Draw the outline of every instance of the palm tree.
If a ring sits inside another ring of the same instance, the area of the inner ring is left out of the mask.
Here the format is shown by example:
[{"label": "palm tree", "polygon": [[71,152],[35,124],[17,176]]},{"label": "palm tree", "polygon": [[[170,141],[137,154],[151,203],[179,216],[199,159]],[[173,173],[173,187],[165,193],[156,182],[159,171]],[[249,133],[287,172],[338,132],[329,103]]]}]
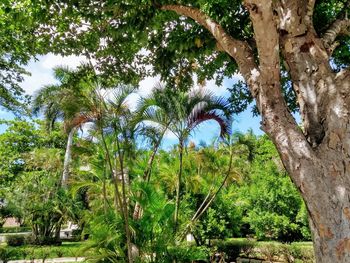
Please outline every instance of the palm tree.
[{"label": "palm tree", "polygon": [[183,168],[183,156],[185,144],[193,131],[201,124],[206,121],[213,120],[219,124],[220,128],[220,136],[223,136],[229,132],[231,121],[231,113],[229,109],[229,104],[224,98],[215,96],[211,93],[202,89],[185,92],[165,87],[159,84],[154,89],[150,96],[141,100],[138,109],[138,113],[141,114],[143,121],[159,128],[159,129],[171,131],[178,138],[179,162],[179,168],[176,187],[176,202],[174,220],[175,224],[174,229],[175,233],[177,229],[179,208],[180,204],[180,196]]},{"label": "palm tree", "polygon": [[87,113],[91,110],[86,103],[86,92],[88,92],[88,85],[81,77],[77,77],[79,74],[79,70],[72,70],[67,67],[62,66],[54,68],[54,77],[60,83],[55,85],[48,85],[44,86],[35,94],[33,102],[33,113],[35,114],[42,113],[43,114],[47,124],[47,128],[50,132],[54,127],[56,120],[63,120],[65,130],[68,134],[61,181],[61,186],[66,186],[69,178],[69,170],[71,159],[71,153],[73,142],[73,138],[77,128],[90,120]]},{"label": "palm tree", "polygon": [[[95,116],[94,125],[105,153],[108,167],[111,173],[111,178],[113,182],[115,195],[115,201],[116,210],[121,212],[124,222],[127,246],[128,263],[133,261],[132,251],[131,236],[129,225],[128,192],[128,174],[126,164],[133,147],[134,127],[131,122],[132,118],[132,114],[129,108],[127,101],[128,96],[134,92],[135,88],[131,86],[125,86],[121,85],[113,90],[112,99],[105,99],[111,95],[107,92],[103,93],[100,89],[95,89],[95,93],[90,98],[90,108],[94,108]],[[121,193],[118,185],[121,184]]]}]

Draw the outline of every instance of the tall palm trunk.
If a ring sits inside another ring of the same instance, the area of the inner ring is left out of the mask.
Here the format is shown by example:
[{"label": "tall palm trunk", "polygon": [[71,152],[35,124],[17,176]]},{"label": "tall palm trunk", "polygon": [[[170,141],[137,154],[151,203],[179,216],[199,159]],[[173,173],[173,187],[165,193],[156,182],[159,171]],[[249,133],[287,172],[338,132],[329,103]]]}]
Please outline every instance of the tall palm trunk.
[{"label": "tall palm trunk", "polygon": [[176,191],[176,202],[175,206],[174,225],[174,233],[178,232],[177,231],[178,225],[178,217],[180,205],[180,199],[181,183],[182,179],[183,161],[183,148],[184,144],[183,139],[180,139],[179,142],[179,171],[177,180]]},{"label": "tall palm trunk", "polygon": [[132,249],[131,238],[129,226],[129,217],[128,206],[128,202],[126,194],[126,189],[125,185],[126,183],[124,169],[124,156],[122,153],[120,146],[118,136],[116,140],[117,144],[117,148],[119,161],[120,169],[122,177],[122,196],[123,206],[122,208],[124,213],[125,229],[127,242],[127,246],[128,262],[131,263],[133,262]]},{"label": "tall palm trunk", "polygon": [[63,172],[61,180],[61,184],[63,187],[67,187],[70,172],[71,154],[73,143],[73,139],[76,128],[72,128],[69,132],[67,142],[65,154],[64,159]]}]

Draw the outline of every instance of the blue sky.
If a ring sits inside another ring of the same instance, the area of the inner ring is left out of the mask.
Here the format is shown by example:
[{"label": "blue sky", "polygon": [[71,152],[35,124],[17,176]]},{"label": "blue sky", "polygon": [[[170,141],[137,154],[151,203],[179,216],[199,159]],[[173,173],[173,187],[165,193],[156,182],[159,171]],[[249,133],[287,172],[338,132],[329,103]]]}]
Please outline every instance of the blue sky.
[{"label": "blue sky", "polygon": [[[66,65],[72,68],[77,67],[84,58],[75,56],[63,57],[49,54],[44,56],[39,56],[36,61],[30,61],[26,68],[31,74],[31,76],[26,76],[24,81],[21,85],[27,94],[33,95],[42,86],[55,83],[55,79],[53,77],[52,70],[55,66],[62,65]],[[244,132],[249,129],[253,129],[254,133],[259,135],[264,133],[260,129],[260,117],[253,117],[250,109],[237,116],[234,116],[233,131],[240,131]],[[192,136],[191,140],[198,144],[201,141],[210,142],[219,135],[219,127],[213,120],[200,126]],[[146,95],[151,91],[153,86],[160,79],[156,78],[147,78],[140,83],[140,87],[138,93],[130,97],[129,102],[132,108],[134,106],[140,95]],[[205,88],[213,91],[216,95],[223,96],[228,96],[227,88],[241,77],[238,75],[231,79],[226,79],[221,87],[215,85],[214,81],[207,81]],[[166,139],[163,145],[164,148],[168,148],[177,141],[175,136],[170,133],[166,133]],[[14,117],[11,113],[1,110],[0,111],[0,119],[11,119]],[[4,126],[0,127],[0,133],[4,131]]]}]

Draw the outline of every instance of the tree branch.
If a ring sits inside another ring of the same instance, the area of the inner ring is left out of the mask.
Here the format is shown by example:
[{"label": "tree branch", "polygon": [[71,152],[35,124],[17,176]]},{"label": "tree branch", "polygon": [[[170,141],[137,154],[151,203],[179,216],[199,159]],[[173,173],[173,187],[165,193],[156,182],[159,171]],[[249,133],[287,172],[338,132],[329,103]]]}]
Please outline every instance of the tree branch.
[{"label": "tree branch", "polygon": [[309,26],[312,25],[314,9],[316,0],[309,0],[307,4],[307,8],[305,20],[307,25]]},{"label": "tree branch", "polygon": [[275,17],[273,13],[272,6],[272,0],[245,0],[245,6],[249,11],[253,26],[259,57],[260,68],[262,75],[266,70],[266,73],[270,74],[272,73],[276,75],[278,81],[280,72],[279,67],[279,35],[277,31],[277,26],[275,21]]},{"label": "tree branch", "polygon": [[350,21],[348,20],[347,11],[350,7],[350,0],[347,0],[343,5],[343,7],[339,13],[338,13],[333,22],[326,26],[322,39],[324,44],[327,49],[331,49],[332,45],[334,44],[335,40],[339,35],[344,34],[349,34],[349,32],[347,29],[350,25]]},{"label": "tree branch", "polygon": [[[279,46],[279,35],[277,28],[274,12],[273,11],[272,0],[246,0],[244,3],[250,14],[250,16],[253,26],[256,44],[259,57],[259,67],[260,71],[256,73],[256,78],[259,83],[257,101],[257,106],[264,119],[264,113],[269,105],[263,105],[265,100],[263,96],[266,96],[270,89],[273,89],[274,97],[279,100],[283,99],[282,93],[280,87],[280,69]],[[269,101],[272,103],[276,103],[276,101]],[[285,105],[283,102],[281,105]]]},{"label": "tree branch", "polygon": [[252,81],[252,71],[257,68],[257,66],[254,61],[254,58],[252,50],[247,42],[235,39],[230,36],[225,30],[222,26],[198,9],[193,7],[178,5],[164,5],[158,7],[163,10],[173,11],[180,15],[185,16],[191,18],[204,27],[210,32],[217,41],[219,49],[224,51],[237,61],[240,71],[248,83]]},{"label": "tree branch", "polygon": [[344,19],[338,19],[334,21],[332,25],[328,28],[324,35],[322,39],[325,46],[328,49],[332,46],[337,36],[344,34],[349,34],[349,31],[347,30],[350,26],[350,20],[346,18]]}]

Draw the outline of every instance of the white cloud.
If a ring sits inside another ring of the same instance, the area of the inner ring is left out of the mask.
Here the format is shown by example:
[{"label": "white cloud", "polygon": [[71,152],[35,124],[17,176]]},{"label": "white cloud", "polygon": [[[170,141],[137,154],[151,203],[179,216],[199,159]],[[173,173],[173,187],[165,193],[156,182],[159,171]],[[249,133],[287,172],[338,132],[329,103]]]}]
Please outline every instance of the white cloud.
[{"label": "white cloud", "polygon": [[127,97],[126,102],[130,109],[132,111],[136,110],[136,107],[138,102],[140,98],[140,95],[138,93],[135,93],[131,94]]},{"label": "white cloud", "polygon": [[[49,70],[45,70],[47,71],[43,71],[40,73],[36,71],[32,71],[30,76],[26,76],[25,75],[24,80],[21,84],[21,86],[25,91],[26,93],[31,95],[35,93],[36,90],[40,89],[43,85],[53,84],[57,82],[54,78],[51,71]],[[30,69],[27,70],[31,71]]]},{"label": "white cloud", "polygon": [[67,66],[71,68],[75,68],[81,64],[81,62],[87,62],[87,61],[86,57],[82,56],[73,56],[75,55],[67,56],[63,56],[51,54],[47,54],[49,55],[44,56],[43,60],[41,60],[41,64],[44,68],[49,69],[51,69],[57,66],[61,66],[62,65]]},{"label": "white cloud", "polygon": [[137,93],[141,96],[145,96],[149,95],[157,83],[160,82],[160,76],[156,76],[158,77],[147,77],[140,82],[139,85],[139,89]]},{"label": "white cloud", "polygon": [[167,130],[164,135],[164,138],[167,139],[173,140],[177,139],[176,140],[178,139],[174,133],[169,130]]},{"label": "white cloud", "polygon": [[82,56],[68,56],[64,57],[57,55],[51,54],[43,56],[39,56],[36,61],[33,60],[25,67],[27,71],[31,73],[31,76],[25,76],[24,80],[21,84],[21,86],[25,91],[26,93],[31,95],[35,93],[35,91],[46,85],[58,83],[53,76],[53,72],[52,69],[56,66],[62,65],[66,65],[72,68],[76,68],[81,62],[85,62],[86,58]]}]

